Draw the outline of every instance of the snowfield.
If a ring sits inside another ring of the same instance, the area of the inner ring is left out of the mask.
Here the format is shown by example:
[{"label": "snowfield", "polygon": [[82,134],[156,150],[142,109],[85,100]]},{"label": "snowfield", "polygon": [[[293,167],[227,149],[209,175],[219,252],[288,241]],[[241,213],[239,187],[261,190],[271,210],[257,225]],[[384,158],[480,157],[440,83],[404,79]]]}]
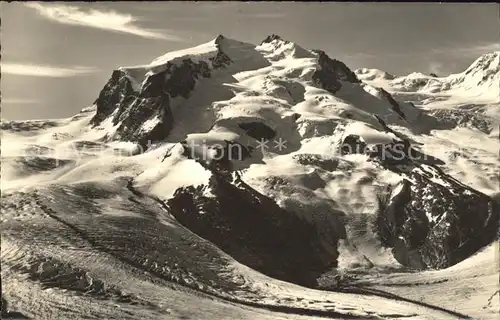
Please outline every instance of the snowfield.
[{"label": "snowfield", "polygon": [[[59,319],[430,319],[497,319],[499,304],[497,237],[492,236],[465,250],[475,240],[474,233],[488,235],[497,216],[500,197],[499,129],[500,125],[500,52],[483,55],[462,73],[440,78],[417,73],[399,77],[377,69],[350,70],[341,62],[273,35],[257,46],[219,36],[211,42],[158,57],[149,64],[117,69],[95,103],[69,119],[2,121],[1,142],[2,318]],[[425,239],[417,245],[408,244],[422,225],[396,221],[404,213],[426,222]],[[406,144],[416,153],[415,159],[397,159],[397,150],[378,147]],[[384,229],[377,222],[385,216],[393,228]],[[227,161],[225,145],[237,150]],[[477,216],[472,232],[463,227]],[[452,241],[456,231],[460,243],[452,248]],[[412,198],[402,203],[406,191]],[[394,237],[386,240],[386,231]]]}]

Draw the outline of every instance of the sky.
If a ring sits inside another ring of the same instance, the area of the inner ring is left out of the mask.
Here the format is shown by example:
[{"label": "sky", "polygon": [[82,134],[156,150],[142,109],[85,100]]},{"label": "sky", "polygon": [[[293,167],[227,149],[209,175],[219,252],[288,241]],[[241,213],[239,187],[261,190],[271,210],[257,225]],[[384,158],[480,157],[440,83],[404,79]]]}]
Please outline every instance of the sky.
[{"label": "sky", "polygon": [[500,8],[496,3],[408,3],[256,2],[252,3],[238,2],[81,2],[11,3],[1,2],[1,118],[10,120],[59,118],[71,116],[93,103],[114,69],[123,66],[146,64],[164,53],[197,45],[211,40],[220,34],[232,39],[257,44],[273,33],[309,49],[321,49],[333,58],[343,61],[352,69],[363,67],[380,69],[396,75],[403,75],[416,71],[441,75],[461,72],[483,53],[500,50]]}]

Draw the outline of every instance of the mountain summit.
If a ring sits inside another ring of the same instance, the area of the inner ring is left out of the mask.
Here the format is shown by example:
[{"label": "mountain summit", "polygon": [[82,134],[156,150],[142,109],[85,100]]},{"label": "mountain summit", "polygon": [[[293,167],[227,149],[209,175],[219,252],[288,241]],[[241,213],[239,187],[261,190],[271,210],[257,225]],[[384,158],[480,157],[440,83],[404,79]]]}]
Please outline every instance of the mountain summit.
[{"label": "mountain summit", "polygon": [[[406,108],[395,104],[393,100],[381,100],[378,96],[382,91],[376,88],[367,88],[345,64],[328,56],[325,52],[319,50],[309,51],[276,35],[268,36],[259,47],[229,39],[219,35],[215,40],[189,49],[168,53],[153,60],[149,65],[120,68],[114,72],[95,102],[98,111],[91,122],[95,126],[107,121],[114,127],[113,132],[109,132],[108,139],[139,141],[159,141],[167,137],[173,128],[175,118],[181,116],[183,105],[193,100],[188,97],[195,95],[199,95],[207,89],[216,86],[222,87],[234,84],[230,78],[234,75],[261,69],[271,71],[264,77],[266,82],[260,90],[276,90],[284,95],[276,98],[283,98],[290,103],[295,99],[302,100],[308,85],[326,90],[329,94],[334,94],[342,88],[342,82],[350,90],[359,91],[360,98],[371,100],[383,118],[395,113],[401,114],[400,108]],[[208,107],[220,97],[210,98],[208,92],[205,96],[208,101],[199,101]],[[295,89],[289,89],[286,79],[291,79]],[[365,114],[362,106],[357,106],[358,112]],[[228,81],[221,83],[221,78]],[[274,70],[281,67],[282,71]]]},{"label": "mountain summit", "polygon": [[452,85],[456,87],[462,87],[469,90],[482,90],[483,93],[490,93],[500,98],[500,51],[496,52],[488,53],[483,55],[474,61],[464,72],[453,77],[452,81]]}]

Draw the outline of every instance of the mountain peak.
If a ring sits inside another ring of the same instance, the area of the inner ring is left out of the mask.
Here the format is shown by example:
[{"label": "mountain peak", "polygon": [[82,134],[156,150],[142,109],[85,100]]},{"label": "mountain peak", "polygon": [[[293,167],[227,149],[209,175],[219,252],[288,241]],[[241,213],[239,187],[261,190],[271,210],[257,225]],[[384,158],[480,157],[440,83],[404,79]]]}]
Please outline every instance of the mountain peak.
[{"label": "mountain peak", "polygon": [[500,81],[500,51],[485,53],[475,60],[463,73],[451,76],[451,85],[455,87],[459,86],[467,90],[471,90],[476,91],[481,88],[484,93],[489,95],[490,94],[497,97],[500,93],[500,87],[498,84]]},{"label": "mountain peak", "polygon": [[268,36],[261,42],[261,45],[265,43],[270,43],[275,40],[279,40],[284,41],[284,39],[280,36],[276,34],[272,34]]},{"label": "mountain peak", "polygon": [[117,126],[116,130],[108,139],[137,141],[141,144],[145,141],[155,141],[164,139],[171,131],[177,102],[171,99],[181,98],[188,99],[198,82],[212,77],[244,71],[261,69],[279,61],[307,59],[302,62],[306,65],[312,64],[314,70],[311,76],[316,85],[334,94],[343,86],[342,82],[361,83],[357,76],[343,62],[331,58],[322,50],[309,51],[290,41],[283,40],[281,36],[274,34],[267,36],[262,45],[258,46],[230,39],[219,33],[212,41],[193,47],[167,53],[153,60],[149,65],[121,68],[114,72],[96,100],[97,113],[92,121],[92,125],[98,125],[106,119],[111,119],[113,126]]},{"label": "mountain peak", "polygon": [[500,51],[495,51],[497,52],[490,52],[482,55],[478,58],[467,68],[466,73],[470,72],[475,69],[500,71]]},{"label": "mountain peak", "polygon": [[334,74],[336,79],[341,80],[347,81],[353,83],[359,83],[361,82],[358,78],[355,73],[350,70],[347,65],[341,61],[334,59],[330,58],[324,51],[315,49],[311,51],[317,55],[318,63],[320,67],[324,72],[325,76],[330,79]]},{"label": "mountain peak", "polygon": [[328,56],[325,51],[318,49],[312,49],[311,52],[313,52],[316,56],[317,54],[318,58],[328,57]]},{"label": "mountain peak", "polygon": [[227,38],[221,34],[220,34],[213,40],[216,45],[220,45],[222,41],[223,41]]},{"label": "mountain peak", "polygon": [[273,34],[266,37],[257,48],[261,52],[265,52],[267,59],[275,61],[291,57],[296,58],[309,58],[313,57],[310,51],[305,49],[293,42],[283,39],[280,35]]}]

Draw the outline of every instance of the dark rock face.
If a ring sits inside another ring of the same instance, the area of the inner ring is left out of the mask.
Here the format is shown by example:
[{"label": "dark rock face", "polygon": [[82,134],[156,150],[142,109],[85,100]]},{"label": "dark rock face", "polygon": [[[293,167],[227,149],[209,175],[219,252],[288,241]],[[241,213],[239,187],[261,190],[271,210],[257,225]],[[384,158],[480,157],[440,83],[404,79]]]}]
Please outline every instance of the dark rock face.
[{"label": "dark rock face", "polygon": [[336,257],[327,257],[319,251],[321,247],[318,235],[312,226],[302,220],[294,213],[283,210],[271,199],[261,194],[242,182],[237,186],[218,174],[214,174],[208,187],[215,197],[207,197],[203,195],[203,191],[207,186],[179,188],[167,203],[176,219],[182,224],[200,236],[212,242],[240,262],[265,274],[275,278],[308,286],[314,286],[319,275],[335,265]]},{"label": "dark rock face", "polygon": [[260,140],[262,139],[269,140],[273,139],[276,135],[276,132],[271,128],[263,123],[259,122],[248,122],[244,123],[237,124],[241,129],[245,130],[246,134],[255,139]]},{"label": "dark rock face", "polygon": [[[194,88],[197,78],[209,78],[211,74],[208,64],[203,61],[196,63],[189,59],[185,59],[182,64],[178,65],[169,64],[166,71],[170,76],[162,85],[160,81],[158,86],[163,86],[165,92],[169,94],[173,98],[179,95],[185,98],[188,98],[189,94]],[[154,96],[156,96],[161,92],[155,91]],[[152,83],[157,83],[156,81],[152,81]]]},{"label": "dark rock face", "polygon": [[381,88],[379,88],[379,90],[381,93],[388,101],[391,105],[393,110],[404,119],[406,120],[406,116],[405,115],[401,109],[399,103],[394,99],[390,93],[385,90]]},{"label": "dark rock face", "polygon": [[[394,256],[401,264],[415,269],[435,268],[439,269],[451,266],[465,259],[495,239],[497,234],[500,211],[499,205],[492,198],[461,183],[442,171],[437,165],[444,162],[419,152],[411,147],[410,142],[403,138],[403,142],[396,142],[385,145],[378,145],[374,148],[366,151],[372,161],[387,169],[399,174],[405,178],[396,190],[390,190],[391,200],[380,199],[381,210],[375,227],[383,245],[392,248]],[[341,147],[344,154],[357,152],[364,147],[358,136],[352,135],[346,137]]]},{"label": "dark rock face", "polygon": [[267,36],[261,43],[261,45],[265,43],[270,43],[275,40],[283,40],[279,35],[274,34]]},{"label": "dark rock face", "polygon": [[[402,183],[401,189],[388,205],[379,218],[378,230],[384,244],[392,248],[396,259],[404,265],[418,269],[429,268],[445,268],[453,265],[465,259],[495,239],[498,227],[499,207],[490,197],[461,184],[434,167],[431,171],[413,170],[409,176],[413,182],[406,180]],[[444,186],[430,180],[433,174],[439,174],[439,178],[449,185]]]},{"label": "dark rock face", "polygon": [[342,86],[339,80],[345,81],[353,83],[362,83],[353,72],[342,62],[338,60],[332,59],[323,51],[319,50],[313,50],[318,56],[318,61],[319,67],[317,71],[312,75],[312,80],[326,90],[332,93],[336,93]]},{"label": "dark rock face", "polygon": [[214,58],[210,58],[210,60],[212,63],[213,70],[214,69],[220,69],[225,67],[231,63],[232,63],[232,61],[229,56],[228,56],[224,53],[221,51],[220,50]]},{"label": "dark rock face", "polygon": [[434,73],[433,73],[428,74],[432,77],[439,77]]},{"label": "dark rock face", "polygon": [[[117,111],[112,120],[114,125],[120,124],[117,130],[117,136],[107,138],[134,141],[145,147],[148,141],[154,142],[162,140],[168,136],[173,124],[173,116],[171,108],[171,98],[181,97],[188,98],[198,79],[211,77],[212,71],[206,61],[194,62],[190,59],[185,59],[179,64],[167,63],[165,71],[147,76],[142,86],[138,92],[134,91],[125,71],[116,70],[101,92],[95,103],[97,107],[97,113],[91,121],[92,125],[97,125]],[[232,62],[230,58],[220,50],[211,60],[213,69],[223,68]],[[148,119],[152,122],[147,123]]]},{"label": "dark rock face", "polygon": [[392,80],[396,78],[396,76],[387,72],[384,72],[384,79],[391,80]]},{"label": "dark rock face", "polygon": [[110,78],[102,90],[94,103],[97,107],[97,114],[91,119],[91,124],[98,124],[113,113],[116,108],[123,105],[125,99],[134,93],[132,86],[129,80],[124,72],[119,70],[114,70]]},{"label": "dark rock face", "polygon": [[[432,268],[447,268],[465,259],[495,239],[497,235],[500,206],[490,197],[464,185],[442,171],[435,163],[436,159],[414,151],[406,140],[401,143],[395,143],[388,145],[380,145],[372,151],[368,153],[372,161],[391,171],[398,173],[406,178],[397,189],[390,192],[392,200],[380,199],[381,210],[375,228],[384,246],[392,247],[395,258],[403,265],[417,269]],[[353,146],[359,146],[359,140],[354,135],[348,142],[350,146],[349,150],[354,150]]]}]

